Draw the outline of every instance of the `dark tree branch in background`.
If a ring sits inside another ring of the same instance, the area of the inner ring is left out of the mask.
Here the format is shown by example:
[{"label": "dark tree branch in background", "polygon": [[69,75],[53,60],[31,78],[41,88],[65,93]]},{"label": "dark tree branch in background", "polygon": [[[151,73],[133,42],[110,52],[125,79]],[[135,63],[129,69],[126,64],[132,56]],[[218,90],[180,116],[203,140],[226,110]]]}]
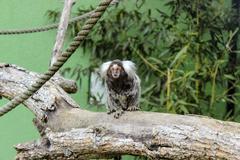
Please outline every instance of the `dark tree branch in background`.
[{"label": "dark tree branch in background", "polygon": [[[231,74],[235,72],[236,71],[237,61],[237,54],[238,46],[239,30],[234,36],[232,40],[232,43],[230,43],[231,47],[231,49],[229,53],[228,64],[228,72]],[[229,80],[228,81],[228,88],[227,97],[228,97],[230,101],[227,101],[226,114],[230,117],[232,117],[234,115],[235,109],[234,97],[236,90],[236,89],[235,85],[236,81],[231,79]],[[240,27],[240,0],[232,0],[232,7],[235,13],[234,14],[231,25],[232,25],[230,29],[233,31],[237,28]]]},{"label": "dark tree branch in background", "polygon": [[[44,158],[49,159],[84,159],[104,157],[111,157],[115,155],[123,155],[125,154],[146,156],[152,159],[191,159],[226,159],[237,160],[240,156],[240,127],[239,123],[225,122],[198,116],[186,116],[169,114],[146,112],[126,112],[120,119],[116,119],[112,116],[105,113],[97,113],[79,109],[77,104],[52,80],[46,84],[35,94],[24,103],[36,116],[40,124],[38,127],[41,132],[41,140],[36,142],[32,142],[25,144],[20,144],[16,146],[18,159],[36,159]],[[21,68],[6,64],[0,66],[0,95],[10,99],[14,97],[30,84],[40,75]]]}]

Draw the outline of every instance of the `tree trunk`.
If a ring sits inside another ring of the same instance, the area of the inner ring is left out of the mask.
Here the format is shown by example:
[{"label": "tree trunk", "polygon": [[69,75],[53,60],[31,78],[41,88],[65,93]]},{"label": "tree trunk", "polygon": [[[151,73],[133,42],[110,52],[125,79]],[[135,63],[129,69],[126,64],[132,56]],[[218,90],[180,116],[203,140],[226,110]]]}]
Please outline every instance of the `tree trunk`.
[{"label": "tree trunk", "polygon": [[[240,124],[231,122],[225,122],[207,118],[207,117],[188,115],[190,116],[147,112],[126,112],[120,119],[116,119],[111,115],[83,110],[51,79],[35,94],[23,103],[36,115],[35,124],[38,128],[41,136],[40,140],[23,144],[16,145],[17,154],[16,158],[20,160],[25,159],[71,159],[109,158],[115,157],[117,155],[139,155],[147,157],[151,159],[228,159],[235,160],[240,159]],[[0,95],[10,99],[30,85],[39,75],[35,73],[27,71],[25,69],[11,65],[3,64],[0,67]]]}]

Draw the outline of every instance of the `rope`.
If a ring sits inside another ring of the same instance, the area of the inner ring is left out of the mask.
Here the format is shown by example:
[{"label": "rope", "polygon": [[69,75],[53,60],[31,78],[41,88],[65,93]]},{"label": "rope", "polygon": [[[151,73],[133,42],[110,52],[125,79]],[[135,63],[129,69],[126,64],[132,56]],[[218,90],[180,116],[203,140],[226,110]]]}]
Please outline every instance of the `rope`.
[{"label": "rope", "polygon": [[[25,34],[38,32],[42,32],[50,30],[55,29],[58,27],[59,23],[55,23],[53,24],[41,27],[29,29],[12,30],[0,30],[0,35],[8,35],[21,34]],[[91,12],[89,12],[83,15],[79,16],[76,17],[69,20],[69,24],[71,24],[75,23],[80,20],[90,16],[93,12],[92,10]]]},{"label": "rope", "polygon": [[97,22],[101,17],[111,2],[113,0],[103,0],[91,15],[89,19],[86,21],[81,30],[74,39],[74,40],[62,55],[58,57],[56,62],[49,68],[47,72],[46,72],[37,79],[35,83],[28,88],[28,89],[18,96],[16,97],[0,108],[0,117],[2,116],[13,109],[18,105],[25,101],[37,91],[51,78],[76,50],[84,39],[85,39],[91,30],[95,25]]},{"label": "rope", "polygon": [[[0,35],[6,35],[23,34],[34,33],[39,32],[43,32],[54,29],[58,28],[59,23],[55,23],[53,24],[41,27],[34,28],[30,29],[8,30],[0,30]],[[94,13],[94,11],[90,11],[90,12],[84,14],[73,18],[69,20],[69,24],[73,24],[80,20],[81,20],[88,17],[93,13]],[[112,5],[114,5],[118,3],[118,0],[112,0],[111,6]]]}]

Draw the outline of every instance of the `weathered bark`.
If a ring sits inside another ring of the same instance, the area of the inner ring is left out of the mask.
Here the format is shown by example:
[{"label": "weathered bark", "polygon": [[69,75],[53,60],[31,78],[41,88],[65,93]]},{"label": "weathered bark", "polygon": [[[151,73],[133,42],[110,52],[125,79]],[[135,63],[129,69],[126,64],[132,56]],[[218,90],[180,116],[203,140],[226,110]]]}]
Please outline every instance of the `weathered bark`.
[{"label": "weathered bark", "polygon": [[76,93],[77,91],[77,86],[76,81],[69,79],[67,79],[61,76],[55,76],[51,79],[60,86],[65,92],[70,93]]},{"label": "weathered bark", "polygon": [[[154,113],[136,112],[127,113],[117,120],[104,113],[95,113],[84,111],[77,109],[70,109],[68,112],[59,114],[53,124],[57,125],[55,121],[60,120],[60,127],[53,128],[67,131],[56,132],[50,131],[45,134],[49,143],[39,144],[35,142],[16,146],[19,159],[30,159],[52,157],[49,159],[54,159],[61,156],[61,159],[73,159],[77,157],[81,159],[98,158],[116,154],[126,154],[147,156],[152,159],[158,159],[162,158],[169,159],[226,159],[237,160],[240,156],[240,128],[238,124],[218,121],[217,120],[200,117],[188,116],[182,116],[167,114]],[[75,127],[79,129],[69,129]]]},{"label": "weathered bark", "polygon": [[[78,107],[78,105],[69,97],[67,93],[63,91],[63,90],[59,85],[60,83],[60,86],[65,86],[64,88],[68,90],[72,90],[72,84],[75,84],[73,83],[67,84],[65,79],[64,79],[60,77],[53,77],[50,81],[45,84],[39,91],[30,98],[24,102],[24,105],[28,107],[36,116],[36,118],[40,120],[44,120],[46,117],[46,112],[44,111],[53,110],[55,107],[55,98],[58,97],[64,97],[66,101],[67,101],[71,104],[76,107]],[[0,95],[9,99],[13,98],[24,91],[31,85],[35,82],[40,75],[36,73],[27,71],[24,68],[18,67],[14,65],[4,64],[0,64]],[[73,87],[74,88],[76,87],[76,83]]]},{"label": "weathered bark", "polygon": [[[56,157],[62,157],[62,159],[73,159],[77,157],[83,159],[104,157],[111,154],[127,154],[147,156],[153,159],[158,159],[162,158],[173,159],[239,159],[239,152],[240,148],[239,143],[239,132],[234,132],[230,127],[236,127],[239,131],[239,127],[229,124],[228,128],[223,124],[214,120],[192,117],[182,117],[170,115],[147,113],[138,113],[137,119],[133,119],[133,122],[129,123],[130,120],[128,116],[136,117],[136,115],[131,113],[121,118],[120,122],[116,121],[111,121],[111,118],[101,114],[96,114],[92,117],[98,117],[102,119],[101,122],[94,120],[90,123],[90,127],[84,128],[74,129],[64,132],[48,132],[46,137],[49,141],[48,145],[33,143],[30,145],[21,145],[17,146],[19,152],[18,157],[24,159],[23,157],[31,159],[38,158],[45,158],[50,156],[52,160]],[[154,121],[141,122],[138,117],[140,117],[141,115],[143,119],[150,119],[155,115]],[[82,115],[83,113],[77,111],[76,114]],[[156,123],[156,120],[161,120],[161,123]],[[92,113],[87,112],[86,115],[91,115]],[[223,127],[220,129],[215,129],[218,127]],[[84,122],[82,119],[80,123]]]},{"label": "weathered bark", "polygon": [[[36,117],[40,118],[42,114],[47,116],[46,123],[40,122],[43,127],[39,130],[43,130],[41,140],[24,144],[20,144],[16,146],[18,152],[17,159],[58,159],[84,159],[104,157],[110,157],[114,155],[122,155],[126,154],[147,156],[152,159],[226,159],[236,160],[240,158],[240,124],[231,122],[225,122],[200,116],[188,116],[169,114],[146,112],[129,112],[124,114],[120,119],[115,119],[111,114],[91,112],[77,108],[78,106],[55,82],[51,80],[33,96],[23,103],[35,113]],[[11,99],[34,81],[40,75],[9,65],[2,65],[0,68],[0,95]]]}]

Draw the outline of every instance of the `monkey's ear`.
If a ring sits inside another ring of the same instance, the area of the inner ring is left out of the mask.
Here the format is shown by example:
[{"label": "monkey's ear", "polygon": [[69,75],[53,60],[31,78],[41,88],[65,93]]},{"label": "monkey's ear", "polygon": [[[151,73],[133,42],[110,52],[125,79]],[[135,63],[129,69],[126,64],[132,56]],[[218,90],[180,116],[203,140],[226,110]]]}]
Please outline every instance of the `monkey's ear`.
[{"label": "monkey's ear", "polygon": [[128,75],[128,76],[133,78],[134,77],[136,73],[136,69],[135,64],[131,61],[122,61],[123,67],[125,71]]},{"label": "monkey's ear", "polygon": [[113,62],[111,61],[110,61],[103,63],[100,67],[100,74],[103,79],[105,79],[107,75],[107,72],[111,63]]}]

